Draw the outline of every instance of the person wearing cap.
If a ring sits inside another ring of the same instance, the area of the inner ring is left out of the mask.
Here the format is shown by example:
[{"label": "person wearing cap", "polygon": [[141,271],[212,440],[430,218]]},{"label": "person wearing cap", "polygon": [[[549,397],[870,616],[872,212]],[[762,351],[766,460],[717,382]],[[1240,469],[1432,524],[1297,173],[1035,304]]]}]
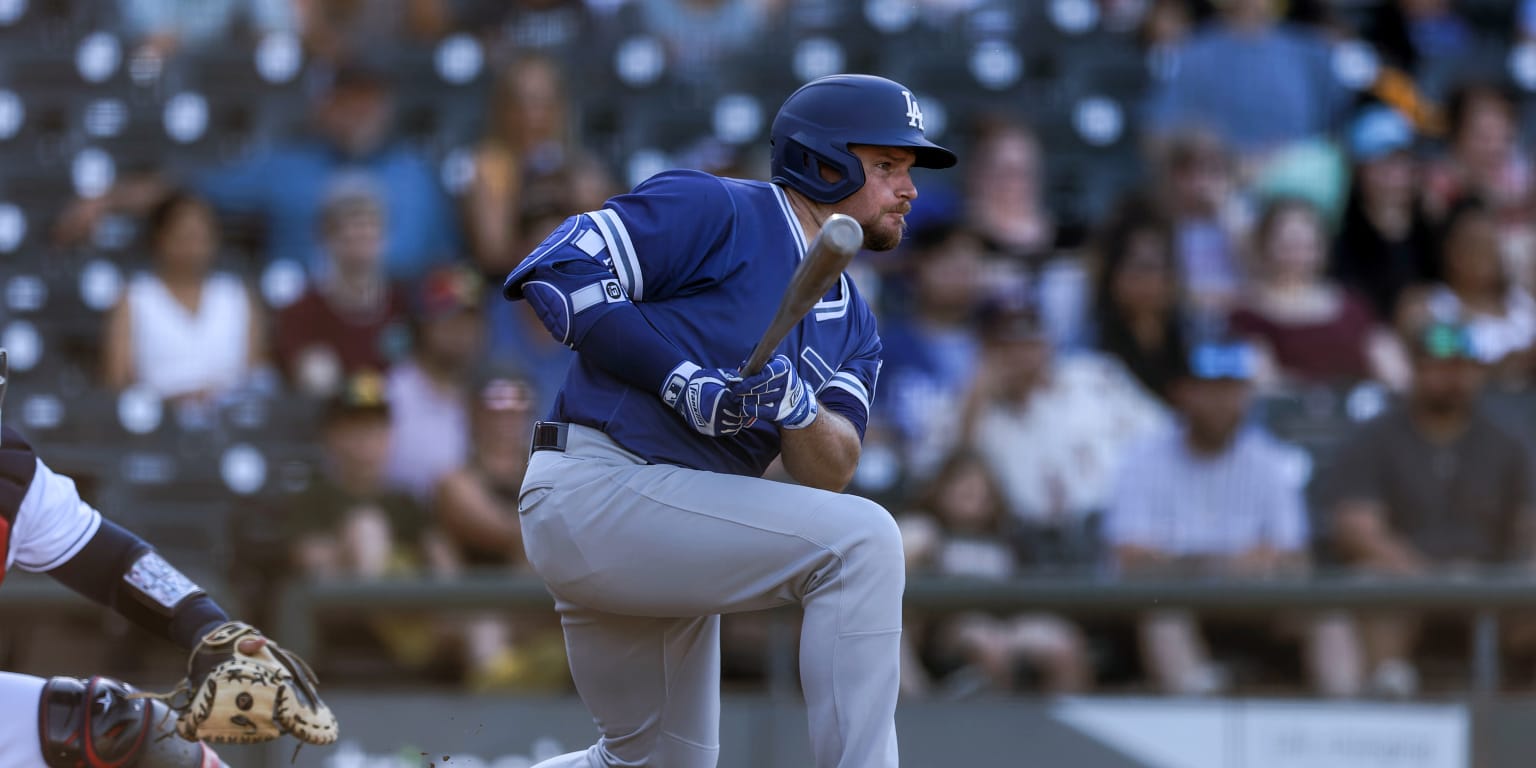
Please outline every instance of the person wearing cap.
[{"label": "person wearing cap", "polygon": [[[1319,482],[1319,500],[1329,522],[1329,552],[1345,566],[1369,573],[1392,575],[1428,574],[1454,567],[1496,566],[1528,561],[1532,554],[1531,523],[1530,456],[1519,440],[1477,407],[1488,374],[1466,325],[1433,320],[1410,333],[1413,379],[1403,401],[1357,427],[1346,437]],[[1418,617],[1399,615],[1359,620],[1370,689],[1381,694],[1410,695],[1417,689],[1418,678],[1413,661],[1421,634]]]},{"label": "person wearing cap", "polygon": [[[1104,535],[1121,578],[1188,576],[1228,578],[1262,578],[1305,571],[1308,566],[1310,534],[1303,490],[1309,463],[1305,454],[1246,423],[1257,364],[1256,351],[1249,344],[1206,342],[1193,345],[1186,377],[1175,386],[1181,419],[1126,451],[1105,520]],[[1236,682],[1215,663],[1211,650],[1258,649],[1264,663],[1285,664],[1299,654],[1313,663],[1308,673],[1321,694],[1347,693],[1355,676],[1347,666],[1347,654],[1318,652],[1340,646],[1338,623],[1303,621],[1210,624],[1183,610],[1151,610],[1140,619],[1138,630],[1145,669],[1160,690],[1177,695],[1213,695]]]},{"label": "person wearing cap", "polygon": [[426,503],[442,476],[466,463],[469,441],[469,379],[481,358],[484,326],[482,312],[483,282],[478,273],[464,266],[450,266],[433,270],[416,287],[411,316],[411,351],[409,357],[394,365],[387,374],[387,388],[392,404],[392,448],[387,472],[390,483]]},{"label": "person wearing cap", "polygon": [[[533,574],[524,552],[517,503],[529,455],[526,436],[532,428],[538,396],[528,380],[516,373],[497,370],[480,377],[472,392],[469,455],[464,465],[446,474],[437,484],[431,506],[434,518],[443,532],[457,568]],[[509,614],[501,611],[470,615],[463,624],[466,682],[473,690],[566,690],[570,683],[558,619],[552,614]]]},{"label": "person wearing cap", "polygon": [[307,287],[301,298],[278,312],[273,341],[274,357],[290,386],[301,393],[324,396],[333,393],[345,378],[367,370],[384,371],[405,352],[407,305],[403,291],[388,279],[382,257],[383,236],[386,216],[377,188],[365,177],[340,178],[328,194],[319,225],[324,239],[327,261],[325,269]]},{"label": "person wearing cap", "polygon": [[1033,305],[996,299],[984,305],[977,321],[982,342],[978,369],[961,411],[961,444],[976,451],[999,480],[1010,518],[1009,527],[1028,567],[1085,568],[1097,555],[1096,524],[1109,498],[1113,479],[1126,447],[1155,430],[1167,419],[1166,409],[1140,387],[1118,362],[1101,355],[1063,353],[1052,344]]},{"label": "person wearing cap", "polygon": [[[366,579],[446,570],[450,561],[425,509],[414,498],[388,487],[385,469],[390,450],[392,405],[383,375],[368,370],[348,377],[323,406],[320,431],[321,463],[312,483],[295,497],[282,502],[281,522],[291,561],[307,579],[351,577]],[[427,633],[413,623],[388,617],[373,619],[359,641],[380,644],[401,664],[422,664],[431,643],[422,639]]]},{"label": "person wearing cap", "polygon": [[[416,149],[395,138],[392,129],[394,106],[389,73],[372,62],[352,61],[337,67],[314,103],[310,124],[301,135],[265,144],[232,164],[184,173],[182,182],[210,201],[220,214],[256,217],[263,227],[267,261],[289,260],[316,272],[325,262],[318,220],[331,181],[341,174],[367,173],[381,189],[385,209],[391,212],[384,233],[384,261],[392,278],[415,278],[461,251],[457,214],[440,183],[434,165]],[[73,202],[58,220],[54,235],[65,244],[86,240],[102,216],[116,210],[142,215],[166,195],[177,174],[168,172],[122,178],[105,195]]]},{"label": "person wearing cap", "polygon": [[1407,118],[1393,108],[1380,104],[1364,108],[1351,124],[1346,138],[1352,165],[1351,185],[1339,230],[1333,245],[1331,276],[1368,301],[1379,322],[1396,324],[1400,298],[1407,288],[1439,278],[1434,229],[1425,209],[1420,188],[1421,171],[1414,153],[1415,133]]}]

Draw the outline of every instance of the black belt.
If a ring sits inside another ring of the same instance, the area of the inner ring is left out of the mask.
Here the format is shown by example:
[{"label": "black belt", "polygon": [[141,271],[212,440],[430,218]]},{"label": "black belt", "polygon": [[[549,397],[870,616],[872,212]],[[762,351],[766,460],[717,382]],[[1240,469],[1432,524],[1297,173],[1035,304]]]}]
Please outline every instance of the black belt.
[{"label": "black belt", "polygon": [[537,421],[534,426],[530,453],[546,450],[565,452],[567,446],[568,424],[559,422],[549,422]]}]

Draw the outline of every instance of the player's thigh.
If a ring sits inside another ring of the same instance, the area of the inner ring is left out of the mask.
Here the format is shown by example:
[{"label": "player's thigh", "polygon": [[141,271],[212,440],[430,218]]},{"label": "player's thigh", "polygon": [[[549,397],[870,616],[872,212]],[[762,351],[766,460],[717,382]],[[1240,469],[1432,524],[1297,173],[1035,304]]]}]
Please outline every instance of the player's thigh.
[{"label": "player's thigh", "polygon": [[38,736],[38,718],[40,698],[46,679],[6,672],[0,672],[0,765],[9,768],[44,768],[44,763]]},{"label": "player's thigh", "polygon": [[556,594],[590,608],[634,615],[687,616],[761,609],[798,601],[810,587],[852,565],[877,572],[870,576],[900,585],[903,573],[900,533],[891,515],[875,503],[859,497],[760,479],[663,466],[617,466],[569,459],[537,476],[550,478],[548,488],[535,490],[540,500],[524,509],[525,536],[531,561]]},{"label": "player's thigh", "polygon": [[718,749],[719,711],[719,616],[669,619],[611,615],[559,601],[570,666],[577,689],[603,735],[602,748],[626,763],[665,766],[713,766]]}]

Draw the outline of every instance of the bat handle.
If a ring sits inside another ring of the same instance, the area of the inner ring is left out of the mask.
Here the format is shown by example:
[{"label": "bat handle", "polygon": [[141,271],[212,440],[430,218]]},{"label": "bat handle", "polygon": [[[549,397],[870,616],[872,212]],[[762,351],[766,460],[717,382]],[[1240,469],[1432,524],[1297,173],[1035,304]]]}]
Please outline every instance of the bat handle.
[{"label": "bat handle", "polygon": [[744,377],[753,375],[759,372],[772,357],[773,347],[761,341],[738,372]]}]

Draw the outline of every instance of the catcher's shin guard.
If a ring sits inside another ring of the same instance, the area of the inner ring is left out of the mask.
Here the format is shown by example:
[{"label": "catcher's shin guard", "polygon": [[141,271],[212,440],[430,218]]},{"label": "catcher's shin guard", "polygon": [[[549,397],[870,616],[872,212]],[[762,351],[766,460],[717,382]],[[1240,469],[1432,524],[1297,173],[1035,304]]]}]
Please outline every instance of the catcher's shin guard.
[{"label": "catcher's shin guard", "polygon": [[187,741],[174,734],[175,721],[168,708],[161,702],[135,696],[136,691],[124,683],[107,678],[95,677],[85,680],[67,677],[54,677],[45,684],[39,703],[39,733],[46,765],[50,768],[228,768],[212,750],[200,742]]}]

